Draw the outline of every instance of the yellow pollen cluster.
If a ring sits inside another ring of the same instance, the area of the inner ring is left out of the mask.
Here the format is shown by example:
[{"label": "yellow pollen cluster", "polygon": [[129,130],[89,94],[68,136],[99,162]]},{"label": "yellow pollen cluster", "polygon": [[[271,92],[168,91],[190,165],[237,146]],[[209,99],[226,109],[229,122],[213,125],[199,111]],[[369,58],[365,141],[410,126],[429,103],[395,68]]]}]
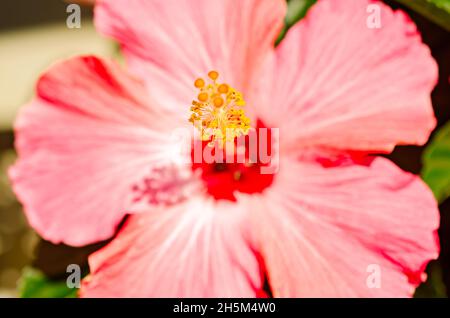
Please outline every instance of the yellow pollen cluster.
[{"label": "yellow pollen cluster", "polygon": [[216,71],[211,71],[207,74],[210,80],[207,84],[204,79],[199,78],[193,83],[199,91],[197,99],[192,102],[190,122],[200,131],[202,140],[211,140],[209,145],[213,147],[216,141],[221,148],[227,142],[231,142],[237,137],[248,134],[250,127],[250,120],[245,114],[243,109],[245,102],[241,93],[225,83],[218,83],[217,80],[220,74]]}]

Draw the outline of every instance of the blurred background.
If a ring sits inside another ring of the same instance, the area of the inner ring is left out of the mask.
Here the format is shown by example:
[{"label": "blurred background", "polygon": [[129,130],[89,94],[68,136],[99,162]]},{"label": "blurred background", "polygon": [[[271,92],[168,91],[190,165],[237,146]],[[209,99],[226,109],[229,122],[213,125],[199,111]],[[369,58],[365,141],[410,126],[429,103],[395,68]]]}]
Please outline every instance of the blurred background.
[{"label": "blurred background", "polygon": [[[0,297],[33,296],[45,297],[54,296],[62,297],[70,296],[59,283],[66,275],[66,265],[73,263],[80,264],[87,270],[86,257],[105,243],[101,243],[81,248],[74,248],[62,245],[53,245],[40,239],[28,226],[20,205],[11,190],[6,173],[9,166],[15,161],[16,155],[14,149],[13,122],[19,108],[33,96],[35,83],[40,73],[57,60],[79,54],[91,53],[101,56],[118,57],[117,45],[99,36],[92,25],[92,7],[86,4],[81,7],[81,28],[68,28],[66,24],[68,3],[58,0],[13,0],[8,1],[2,0],[0,6],[0,261]],[[384,1],[389,5],[402,8],[413,18],[422,34],[424,42],[429,45],[440,69],[440,82],[432,94],[433,104],[440,128],[450,120],[450,32],[446,25],[450,26],[450,15],[431,14],[427,11],[419,10],[405,1]],[[444,198],[441,203],[441,227],[439,232],[442,250],[439,260],[432,262],[427,269],[429,276],[428,281],[417,290],[416,297],[446,297],[446,290],[450,288],[450,200]],[[399,147],[389,157],[405,170],[418,174],[422,172],[422,155],[425,147]],[[286,20],[287,27],[302,17],[314,0],[290,0],[289,5],[290,10]]]}]

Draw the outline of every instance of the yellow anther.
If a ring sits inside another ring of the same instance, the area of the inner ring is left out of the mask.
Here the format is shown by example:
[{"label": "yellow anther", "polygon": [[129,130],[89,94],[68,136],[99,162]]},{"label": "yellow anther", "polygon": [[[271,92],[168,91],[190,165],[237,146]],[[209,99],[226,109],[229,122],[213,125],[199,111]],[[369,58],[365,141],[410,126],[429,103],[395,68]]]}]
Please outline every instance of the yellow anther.
[{"label": "yellow anther", "polygon": [[205,86],[205,82],[202,78],[198,78],[198,80],[197,78],[194,84],[196,88],[203,88]]},{"label": "yellow anther", "polygon": [[213,81],[217,80],[218,76],[219,78],[219,73],[216,71],[211,71],[208,73],[209,79],[210,77]]},{"label": "yellow anther", "polygon": [[219,107],[223,106],[224,102],[223,98],[219,97],[215,97],[217,98],[214,98],[213,102],[215,107]]},{"label": "yellow anther", "polygon": [[194,100],[190,109],[192,113],[189,121],[200,131],[202,140],[209,141],[209,145],[213,146],[217,142],[221,147],[227,142],[231,142],[237,137],[248,134],[250,127],[250,120],[245,114],[243,109],[245,102],[241,93],[223,82],[222,84],[215,83],[220,74],[216,71],[209,71],[208,76],[212,81],[212,83],[206,83],[202,78],[198,78],[195,82],[195,87],[199,89],[197,100]]},{"label": "yellow anther", "polygon": [[201,102],[206,102],[208,99],[208,94],[203,92],[198,95],[198,100]]},{"label": "yellow anther", "polygon": [[221,84],[220,86],[219,84],[218,91],[219,93],[224,94],[228,93],[229,89],[229,86],[226,84]]}]

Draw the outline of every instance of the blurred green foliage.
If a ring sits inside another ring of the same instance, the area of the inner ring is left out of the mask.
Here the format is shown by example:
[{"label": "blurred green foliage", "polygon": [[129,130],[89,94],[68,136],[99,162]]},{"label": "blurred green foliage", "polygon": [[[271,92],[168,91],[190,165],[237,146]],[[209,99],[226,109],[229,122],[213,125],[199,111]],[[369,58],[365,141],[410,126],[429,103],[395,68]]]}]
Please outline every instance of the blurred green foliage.
[{"label": "blurred green foliage", "polygon": [[77,296],[78,289],[75,288],[73,289],[68,288],[65,281],[53,281],[46,278],[44,274],[37,270],[29,267],[26,267],[23,271],[22,277],[19,283],[19,289],[20,297],[25,298],[76,298]]},{"label": "blurred green foliage", "polygon": [[276,44],[279,44],[286,34],[289,28],[293,26],[297,22],[305,16],[308,10],[317,0],[288,0],[288,10],[285,19],[285,24],[283,29],[276,42]]},{"label": "blurred green foliage", "polygon": [[450,0],[395,0],[398,2],[406,6],[420,14],[449,31],[450,31]]},{"label": "blurred green foliage", "polygon": [[436,133],[430,144],[425,150],[423,157],[423,164],[422,177],[432,190],[437,200],[441,203],[450,196],[450,123],[448,123]]},{"label": "blurred green foliage", "polygon": [[426,282],[420,285],[416,290],[414,296],[416,298],[446,298],[447,296],[446,291],[446,287],[443,281],[442,267],[439,261],[433,261],[428,265],[427,272],[428,277]]}]

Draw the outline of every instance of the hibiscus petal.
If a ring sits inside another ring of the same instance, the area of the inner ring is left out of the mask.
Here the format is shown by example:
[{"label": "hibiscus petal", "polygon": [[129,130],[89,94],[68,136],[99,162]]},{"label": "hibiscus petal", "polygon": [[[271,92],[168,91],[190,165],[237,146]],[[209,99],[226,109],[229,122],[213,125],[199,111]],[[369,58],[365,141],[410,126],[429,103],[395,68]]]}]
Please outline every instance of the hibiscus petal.
[{"label": "hibiscus petal", "polygon": [[189,105],[196,92],[193,82],[198,76],[205,76],[209,70],[217,70],[220,74],[220,81],[225,80],[240,91],[245,90],[248,79],[255,68],[259,66],[264,56],[273,48],[275,40],[282,26],[286,10],[285,0],[262,1],[258,0],[133,0],[99,0],[96,5],[95,16],[96,27],[103,33],[116,39],[121,43],[130,68],[146,80],[153,95],[165,102],[163,107],[189,110],[185,105]]},{"label": "hibiscus petal", "polygon": [[148,172],[152,163],[166,161],[164,149],[168,135],[165,131],[173,125],[153,107],[146,98],[146,91],[142,83],[129,76],[115,64],[101,61],[93,57],[81,57],[57,64],[40,78],[36,99],[23,109],[16,122],[16,147],[20,158],[10,172],[14,189],[23,204],[30,223],[43,237],[55,243],[62,242],[73,245],[83,245],[111,237],[127,211],[127,202],[133,183],[139,181]]},{"label": "hibiscus petal", "polygon": [[219,203],[201,198],[193,198],[170,208],[161,208],[130,217],[115,239],[107,246],[93,254],[89,259],[91,274],[84,282],[81,289],[81,297],[254,297],[262,293],[262,275],[257,256],[252,248],[247,218],[248,214],[233,203]]},{"label": "hibiscus petal", "polygon": [[[281,132],[285,143],[293,142],[297,146],[317,145],[349,150],[377,151],[390,152],[397,144],[424,144],[435,125],[430,95],[438,76],[437,66],[430,54],[430,50],[423,44],[415,26],[402,11],[393,11],[382,3],[365,0],[321,0],[309,10],[306,18],[290,29],[286,37],[273,55],[268,60],[252,97],[247,100],[249,105],[259,105],[254,111],[269,126],[282,128],[285,133]],[[370,28],[373,15],[380,11],[380,28]]]},{"label": "hibiscus petal", "polygon": [[262,254],[268,273],[269,283],[275,296],[284,297],[402,297],[411,296],[414,289],[425,277],[423,273],[429,260],[437,258],[439,248],[436,230],[439,224],[439,214],[436,202],[431,192],[418,177],[402,171],[387,159],[378,158],[360,163],[346,164],[326,168],[314,162],[300,163],[292,158],[280,163],[280,170],[274,185],[266,193],[262,199],[247,198],[253,212],[253,227],[259,231],[260,242],[257,248]]}]

